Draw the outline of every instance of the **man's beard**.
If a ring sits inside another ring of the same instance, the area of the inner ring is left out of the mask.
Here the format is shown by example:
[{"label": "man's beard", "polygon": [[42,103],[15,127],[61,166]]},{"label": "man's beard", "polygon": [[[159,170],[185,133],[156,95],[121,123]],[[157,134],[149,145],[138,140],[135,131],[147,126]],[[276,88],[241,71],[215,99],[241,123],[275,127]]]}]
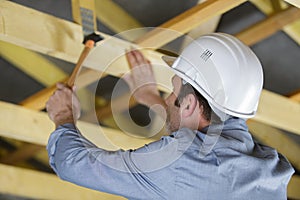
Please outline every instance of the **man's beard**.
[{"label": "man's beard", "polygon": [[174,115],[172,119],[171,120],[171,115],[170,110],[171,109],[167,108],[167,112],[166,125],[167,132],[170,134],[178,130],[179,128],[179,123],[177,119],[176,117],[175,119]]}]

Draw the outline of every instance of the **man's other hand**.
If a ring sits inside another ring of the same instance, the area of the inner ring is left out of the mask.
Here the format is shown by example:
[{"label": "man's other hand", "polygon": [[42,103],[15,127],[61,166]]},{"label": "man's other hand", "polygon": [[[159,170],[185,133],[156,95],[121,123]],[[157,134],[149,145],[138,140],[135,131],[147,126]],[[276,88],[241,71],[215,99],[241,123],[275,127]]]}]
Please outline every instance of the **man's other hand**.
[{"label": "man's other hand", "polygon": [[155,104],[159,104],[164,103],[161,98],[159,93],[154,75],[150,61],[146,59],[143,55],[139,50],[133,49],[133,50],[126,52],[126,56],[129,66],[131,70],[131,73],[126,74],[123,78],[127,83],[129,85],[130,89],[133,94],[134,98],[140,103],[150,107]]}]

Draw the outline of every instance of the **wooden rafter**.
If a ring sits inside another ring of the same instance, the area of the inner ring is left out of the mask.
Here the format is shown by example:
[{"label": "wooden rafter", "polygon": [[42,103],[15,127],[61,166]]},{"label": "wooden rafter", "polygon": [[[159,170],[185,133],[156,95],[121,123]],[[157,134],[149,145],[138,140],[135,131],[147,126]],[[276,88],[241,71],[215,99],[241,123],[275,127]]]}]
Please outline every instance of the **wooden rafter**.
[{"label": "wooden rafter", "polygon": [[247,0],[210,0],[197,5],[185,12],[163,24],[143,36],[143,37],[135,41],[142,47],[150,47],[156,49],[172,41],[182,35],[197,27],[204,22],[216,16],[220,15],[237,6],[246,1]]},{"label": "wooden rafter", "polygon": [[276,13],[275,14],[270,16],[266,19],[246,29],[238,34],[237,35],[238,38],[248,45],[252,45],[266,38],[280,30],[285,26],[291,23],[300,18],[300,9],[293,7],[291,7]]},{"label": "wooden rafter", "polygon": [[60,80],[66,76],[64,72],[55,65],[45,58],[40,55],[36,53],[21,47],[12,44],[7,42],[0,41],[0,55],[5,59],[16,67],[21,70],[28,75],[32,77],[43,85],[49,85],[54,83],[55,81]]},{"label": "wooden rafter", "polygon": [[[299,44],[300,44],[300,19],[284,27],[282,30],[288,35],[296,42]],[[273,8],[270,2],[271,1],[259,0],[250,0],[250,2],[254,4],[257,8],[267,15],[273,14]],[[283,4],[284,2],[281,4],[282,8],[286,8],[288,6],[285,4]]]},{"label": "wooden rafter", "polygon": [[[271,92],[263,89],[257,113],[254,120],[282,129],[295,133],[300,134],[300,125],[298,121],[300,114],[300,105],[297,103],[288,99],[288,98],[282,96]],[[294,116],[291,119],[290,116]]]},{"label": "wooden rafter", "polygon": [[[297,187],[300,184],[299,179],[300,181],[299,177],[295,176],[293,177],[288,189],[289,191],[289,196],[293,198],[299,198],[300,196]],[[91,131],[95,131],[97,129],[96,128],[89,125],[90,124],[86,124],[84,125],[83,126],[83,132]],[[263,121],[268,124],[275,124],[279,121],[282,119],[278,118],[272,122],[268,121],[261,120],[261,118],[260,117],[258,121]],[[299,116],[299,107],[293,105],[292,108],[297,110],[295,111],[297,112],[293,112],[292,115],[297,116]],[[276,100],[273,103],[277,105],[280,103],[278,102],[287,102],[285,98],[285,100],[275,97]],[[269,109],[266,116],[263,116],[263,118],[267,116],[269,117],[273,116],[272,115],[270,111],[271,109],[267,108]],[[291,141],[286,141],[286,137],[282,138],[283,137],[278,136],[283,142],[283,140],[290,144]],[[267,93],[264,95],[267,96],[267,99],[271,98],[273,94]],[[2,36],[6,34],[7,33],[3,34],[1,27],[0,29],[0,38],[4,38]],[[270,142],[272,143],[280,146],[280,143],[277,143],[273,141],[275,140],[269,140],[273,142]],[[300,150],[298,148],[300,147],[293,146],[292,148],[296,149],[296,151]],[[258,114],[262,115],[261,114],[265,115],[265,111],[259,111],[262,112]],[[287,124],[282,125],[285,127],[290,126]],[[120,133],[118,132],[112,131],[118,135]],[[2,111],[3,106],[2,108],[0,105],[0,110]],[[115,72],[113,69],[112,71],[113,75]],[[297,166],[299,162],[300,161],[296,161]],[[157,58],[153,58],[154,62],[156,59]],[[279,112],[283,112],[283,108],[282,107],[282,111]],[[3,130],[2,127],[0,127],[1,130]],[[98,69],[97,67],[93,69]],[[0,7],[1,9],[1,5],[0,3]],[[125,142],[126,144],[126,140],[125,138]],[[296,162],[294,161],[290,160],[293,162]],[[19,41],[15,42],[18,43]],[[266,103],[262,104],[265,105]],[[270,129],[266,129],[269,130],[270,132]],[[153,54],[151,53],[150,53],[151,55]],[[274,134],[277,135],[277,134],[278,133]],[[283,147],[282,147],[283,149],[285,148]],[[45,196],[42,197],[45,198]],[[281,126],[280,124],[279,127]],[[292,130],[291,128],[290,131]],[[110,131],[109,129],[108,132]]]},{"label": "wooden rafter", "polygon": [[[1,120],[0,129],[0,134],[1,136],[27,142],[45,146],[47,143],[49,135],[54,129],[54,124],[50,120],[46,113],[25,108],[24,107],[0,101],[0,122]],[[84,135],[93,142],[100,147],[111,150],[115,150],[120,148],[124,149],[137,148],[154,140],[152,138],[146,139],[137,139],[123,133],[123,132],[108,128],[103,127],[85,122],[79,121],[78,126]],[[18,126],[11,126],[11,124],[18,124]]]},{"label": "wooden rafter", "polygon": [[125,198],[101,192],[95,191],[72,184],[61,180],[55,175],[28,170],[6,165],[0,164],[0,193],[9,194],[24,197],[36,199],[76,199],[80,200],[85,199],[102,199],[121,200]]}]

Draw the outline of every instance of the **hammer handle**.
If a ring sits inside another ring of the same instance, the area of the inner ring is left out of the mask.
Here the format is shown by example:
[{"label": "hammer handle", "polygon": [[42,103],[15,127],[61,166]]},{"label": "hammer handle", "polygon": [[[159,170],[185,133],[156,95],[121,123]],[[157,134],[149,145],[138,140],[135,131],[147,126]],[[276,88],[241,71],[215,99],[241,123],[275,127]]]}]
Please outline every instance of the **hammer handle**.
[{"label": "hammer handle", "polygon": [[76,77],[83,63],[88,55],[90,51],[94,46],[95,42],[92,40],[88,40],[87,42],[86,40],[85,46],[82,52],[81,53],[79,58],[74,69],[73,70],[66,84],[67,84],[68,87],[72,88],[75,82]]}]

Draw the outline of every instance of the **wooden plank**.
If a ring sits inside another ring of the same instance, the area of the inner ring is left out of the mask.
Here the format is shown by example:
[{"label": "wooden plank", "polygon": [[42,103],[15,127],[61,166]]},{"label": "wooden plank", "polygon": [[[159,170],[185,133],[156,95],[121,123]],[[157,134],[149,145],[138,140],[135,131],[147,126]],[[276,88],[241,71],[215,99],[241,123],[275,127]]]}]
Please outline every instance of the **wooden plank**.
[{"label": "wooden plank", "polygon": [[0,193],[13,195],[36,199],[72,199],[76,199],[80,200],[85,199],[99,199],[118,200],[125,199],[125,198],[118,196],[96,191],[82,187],[76,185],[65,181],[60,180],[56,175],[45,173],[38,172],[31,170],[24,169],[6,165],[0,164]]},{"label": "wooden plank", "polygon": [[287,189],[288,197],[292,199],[300,199],[300,192],[299,188],[300,184],[300,176],[298,175],[293,175],[288,185]]},{"label": "wooden plank", "polygon": [[277,128],[283,129],[291,132],[300,135],[300,125],[299,121],[300,117],[300,104],[290,100],[286,97],[276,94],[266,90],[263,90],[262,92],[258,109],[256,116],[253,118],[257,121],[273,126]]},{"label": "wooden plank", "polygon": [[202,35],[215,32],[216,29],[220,20],[221,16],[216,16],[212,18],[205,22],[199,26],[193,29],[185,35],[188,35],[184,37],[183,41],[181,45],[181,49],[184,49],[192,40],[197,38],[201,36]]},{"label": "wooden plank", "polygon": [[[9,1],[1,1],[0,4],[1,17],[0,26],[0,40],[12,43],[25,48],[29,49],[71,62],[75,63],[77,60],[83,47],[84,46],[77,41],[82,41],[83,38],[80,26],[65,20],[59,20],[55,17],[34,10]],[[28,21],[31,21],[30,26],[28,26]]]},{"label": "wooden plank", "polygon": [[58,80],[60,80],[66,76],[65,72],[49,61],[47,59],[36,53],[21,47],[12,44],[7,42],[0,41],[0,55],[5,59],[28,75],[32,77],[39,82],[44,85],[48,85],[52,84]]},{"label": "wooden plank", "polygon": [[[284,27],[282,30],[291,37],[294,41],[300,45],[300,20],[298,20]],[[273,13],[272,5],[271,5],[270,1],[260,0],[251,0],[250,2],[254,4],[257,8],[267,15],[269,15]],[[282,1],[281,2],[281,6],[282,8],[286,8],[288,5]]]},{"label": "wooden plank", "polygon": [[[197,27],[193,29],[186,34],[187,36],[188,37],[184,36],[181,46],[181,49],[184,49],[192,40],[197,38],[201,36],[202,35],[210,33],[215,32],[219,23],[221,16],[222,15],[218,15],[218,16],[213,17],[208,20]],[[198,0],[197,4],[200,4],[206,1],[207,0]]]},{"label": "wooden plank", "polygon": [[[42,56],[36,53],[26,49],[0,40],[0,55],[16,67],[37,81],[46,86],[50,86],[56,83],[56,82],[64,80],[68,76],[65,72]],[[27,106],[33,109],[39,110],[44,108],[45,102],[38,103],[39,99],[32,101],[25,101],[20,103],[25,107]],[[83,102],[84,98],[88,92],[87,90],[79,90],[78,95],[81,100],[82,109],[87,111],[90,107],[90,104]],[[94,71],[82,75],[86,76],[89,75],[95,78]],[[43,101],[45,101],[49,98],[47,97],[43,98]],[[80,81],[86,81],[82,78],[80,78]],[[81,82],[79,85],[81,86]]]},{"label": "wooden plank", "polygon": [[287,3],[292,4],[292,5],[297,7],[300,8],[300,0],[285,0]]},{"label": "wooden plank", "polygon": [[174,18],[163,24],[151,31],[141,38],[136,41],[140,46],[145,47],[150,47],[156,49],[164,45],[182,35],[197,27],[204,22],[214,17],[222,14],[246,1],[247,0],[208,0],[203,3],[199,4]]},{"label": "wooden plank", "polygon": [[236,36],[241,40],[248,45],[252,45],[270,36],[280,30],[285,26],[300,18],[300,9],[293,7],[291,7],[276,13],[277,14],[271,15],[266,19],[244,30],[238,34]]},{"label": "wooden plank", "polygon": [[[265,13],[265,14],[270,15],[274,13],[273,4],[271,1],[272,0],[250,0],[250,2],[254,5],[260,10]],[[279,1],[280,5],[280,6],[282,9],[286,9],[288,6],[284,1]]]},{"label": "wooden plank", "polygon": [[[27,142],[41,145],[46,146],[49,135],[54,129],[54,124],[50,120],[46,113],[32,110],[16,105],[0,101],[0,122],[1,120],[0,129],[0,135],[4,137],[15,139]],[[148,139],[140,139],[131,137],[123,133],[123,132],[108,128],[102,127],[98,125],[92,124],[86,122],[78,121],[78,127],[86,137],[100,147],[111,150],[115,150],[121,148],[126,149],[135,148],[139,147],[154,140],[150,138]],[[12,126],[12,124],[18,124],[18,126]]]}]

